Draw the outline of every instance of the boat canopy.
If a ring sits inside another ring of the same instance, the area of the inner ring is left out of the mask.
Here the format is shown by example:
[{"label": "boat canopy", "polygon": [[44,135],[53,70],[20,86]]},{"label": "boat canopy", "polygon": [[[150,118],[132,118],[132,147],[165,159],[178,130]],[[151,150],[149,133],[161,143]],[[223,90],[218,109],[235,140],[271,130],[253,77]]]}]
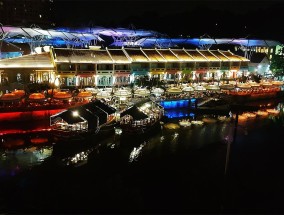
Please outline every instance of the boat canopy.
[{"label": "boat canopy", "polygon": [[99,100],[94,100],[96,101],[93,101],[84,105],[86,108],[90,108],[89,107],[94,105],[100,108],[108,114],[111,115],[109,114],[114,114],[116,111],[116,109],[104,103]]},{"label": "boat canopy", "polygon": [[73,111],[69,110],[65,110],[67,111],[64,111],[50,117],[51,123],[51,124],[55,124],[56,122],[57,121],[61,119],[65,121],[65,122],[69,124],[73,124],[78,123],[86,121],[81,117],[80,116],[74,117]]},{"label": "boat canopy", "polygon": [[129,115],[133,117],[133,120],[139,120],[148,118],[148,116],[144,113],[138,109],[138,107],[134,105],[134,106],[131,107],[126,110],[119,115],[122,117],[126,115]]}]

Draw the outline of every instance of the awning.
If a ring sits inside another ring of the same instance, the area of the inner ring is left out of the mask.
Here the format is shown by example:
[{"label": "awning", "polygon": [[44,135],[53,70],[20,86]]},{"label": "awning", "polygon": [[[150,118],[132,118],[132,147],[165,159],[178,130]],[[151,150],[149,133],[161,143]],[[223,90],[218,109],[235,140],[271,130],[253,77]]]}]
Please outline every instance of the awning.
[{"label": "awning", "polygon": [[116,112],[116,109],[104,103],[99,100],[96,100],[90,103],[86,104],[86,106],[91,105],[92,103],[103,110],[109,114],[112,114]]},{"label": "awning", "polygon": [[77,114],[88,122],[88,125],[89,129],[92,129],[97,127],[98,125],[98,119],[102,120],[99,117],[99,113],[95,112],[95,113],[90,111],[84,107],[82,106],[78,106],[80,107],[75,107],[68,110],[72,110],[70,111],[73,112],[75,111],[79,113]]},{"label": "awning", "polygon": [[129,115],[133,117],[134,120],[139,120],[148,118],[148,116],[137,108],[137,106],[133,106],[129,108],[120,114],[121,118],[122,117],[126,115]]},{"label": "awning", "polygon": [[77,75],[80,77],[92,77],[97,73],[93,72],[89,72],[91,73],[83,74],[78,73]]},{"label": "awning", "polygon": [[198,74],[203,74],[207,72],[209,70],[196,70],[195,73]]},{"label": "awning", "polygon": [[155,75],[163,75],[164,73],[164,71],[151,71],[150,74]]},{"label": "awning", "polygon": [[73,115],[73,111],[69,110],[67,110],[65,111],[60,113],[53,116],[51,116],[51,122],[54,122],[58,120],[56,119],[61,119],[68,123],[69,124],[73,124],[81,122],[84,122],[84,119],[79,116],[75,116]]}]

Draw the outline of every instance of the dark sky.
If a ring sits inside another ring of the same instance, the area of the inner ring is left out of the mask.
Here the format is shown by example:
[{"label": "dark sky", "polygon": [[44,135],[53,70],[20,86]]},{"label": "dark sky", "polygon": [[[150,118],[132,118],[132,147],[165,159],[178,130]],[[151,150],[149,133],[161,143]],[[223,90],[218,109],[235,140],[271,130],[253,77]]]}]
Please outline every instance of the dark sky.
[{"label": "dark sky", "polygon": [[252,0],[245,1],[229,0],[224,1],[206,0],[201,0],[197,1],[191,0],[177,0],[173,1],[153,0],[134,0],[130,1],[114,0],[106,0],[102,1],[94,0],[53,0],[56,4],[56,20],[57,26],[69,26],[80,27],[84,26],[123,27],[127,28],[132,25],[136,29],[143,29],[152,30],[167,34],[171,37],[176,37],[181,35],[192,37],[199,37],[203,35],[207,35],[217,38],[223,37],[238,38],[251,38],[268,39],[284,41],[284,29],[283,21],[284,3],[280,0],[277,1],[273,0],[262,1]]}]

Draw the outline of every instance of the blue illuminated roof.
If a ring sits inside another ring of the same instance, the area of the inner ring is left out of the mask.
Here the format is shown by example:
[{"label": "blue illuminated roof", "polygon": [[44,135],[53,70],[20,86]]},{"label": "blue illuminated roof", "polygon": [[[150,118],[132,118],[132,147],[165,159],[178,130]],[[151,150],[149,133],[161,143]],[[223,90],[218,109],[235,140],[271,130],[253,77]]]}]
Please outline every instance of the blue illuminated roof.
[{"label": "blue illuminated roof", "polygon": [[98,26],[90,28],[61,28],[44,30],[36,27],[27,28],[23,27],[4,26],[0,25],[0,39],[12,43],[29,43],[36,42],[42,45],[51,45],[55,46],[68,45],[79,47],[84,47],[90,45],[96,45],[97,42],[106,43],[102,36],[109,38],[113,41],[109,44],[105,44],[105,46],[123,47],[158,47],[162,48],[169,47],[179,47],[189,45],[199,47],[206,45],[225,44],[239,45],[249,47],[257,46],[266,47],[273,47],[282,43],[272,40],[264,40],[240,38],[241,39],[223,38],[218,39],[206,38],[171,38],[161,33],[149,30],[118,28],[107,28]]},{"label": "blue illuminated roof", "polygon": [[[281,44],[280,42],[272,40],[268,40],[246,39],[218,39],[204,38],[200,39],[196,38],[189,38],[185,39],[181,38],[141,38],[134,43],[134,45],[144,47],[153,47],[157,45],[157,44],[161,46],[162,47],[173,47],[176,45],[193,45],[197,47],[204,45],[224,44],[239,45],[250,47],[256,46],[267,47],[273,47]],[[130,43],[129,42],[125,42],[119,41],[121,42],[115,42],[110,45],[117,46],[126,46]]]}]

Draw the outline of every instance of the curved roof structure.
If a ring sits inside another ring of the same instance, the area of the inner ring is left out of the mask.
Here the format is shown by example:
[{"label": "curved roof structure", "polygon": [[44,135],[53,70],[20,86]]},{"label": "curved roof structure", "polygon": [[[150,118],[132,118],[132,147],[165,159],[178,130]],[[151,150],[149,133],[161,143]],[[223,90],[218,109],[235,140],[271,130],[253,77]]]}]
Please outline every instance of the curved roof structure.
[{"label": "curved roof structure", "polygon": [[62,32],[71,32],[90,33],[95,35],[114,36],[120,37],[123,36],[130,36],[145,37],[162,36],[162,34],[158,32],[149,30],[137,29],[117,28],[108,28],[97,26],[96,27],[88,28],[61,28],[55,29]]},{"label": "curved roof structure", "polygon": [[97,35],[92,33],[70,32],[59,31],[51,29],[45,30],[38,28],[10,27],[12,26],[0,26],[0,40],[7,41],[13,43],[27,43],[37,41],[43,44],[48,45],[55,45],[68,44],[77,45],[86,43],[90,43],[90,41],[95,40],[103,41],[103,39]]},{"label": "curved roof structure", "polygon": [[[142,38],[138,40],[134,43],[134,45],[144,47],[154,47],[158,45],[158,46],[163,47],[173,47],[176,45],[180,46],[185,45],[192,45],[198,47],[200,47],[204,45],[223,44],[228,44],[245,46],[249,47],[258,46],[268,47],[272,47],[282,44],[278,41],[270,40],[247,39],[236,39],[224,38],[220,39],[202,38],[201,39],[197,38],[185,38],[187,39],[179,38],[156,38],[152,37],[154,38]],[[127,46],[126,42],[116,42],[110,45],[117,46]]]},{"label": "curved roof structure", "polygon": [[[98,41],[105,44],[106,46],[119,47],[139,47],[150,48],[157,47],[161,48],[178,47],[188,46],[201,47],[217,44],[229,44],[250,47],[258,46],[267,47],[273,47],[281,44],[280,42],[272,40],[264,40],[240,38],[239,39],[231,38],[170,38],[166,35],[155,31],[139,29],[115,28],[107,28],[98,26],[90,28],[61,28],[44,30],[38,27],[30,27],[32,28],[22,27],[4,26],[0,25],[0,40],[12,43],[36,43],[40,45],[52,45],[56,47],[64,45],[78,47],[85,47],[89,45],[95,45]],[[109,38],[113,41],[108,43],[101,37],[103,36]]]}]

